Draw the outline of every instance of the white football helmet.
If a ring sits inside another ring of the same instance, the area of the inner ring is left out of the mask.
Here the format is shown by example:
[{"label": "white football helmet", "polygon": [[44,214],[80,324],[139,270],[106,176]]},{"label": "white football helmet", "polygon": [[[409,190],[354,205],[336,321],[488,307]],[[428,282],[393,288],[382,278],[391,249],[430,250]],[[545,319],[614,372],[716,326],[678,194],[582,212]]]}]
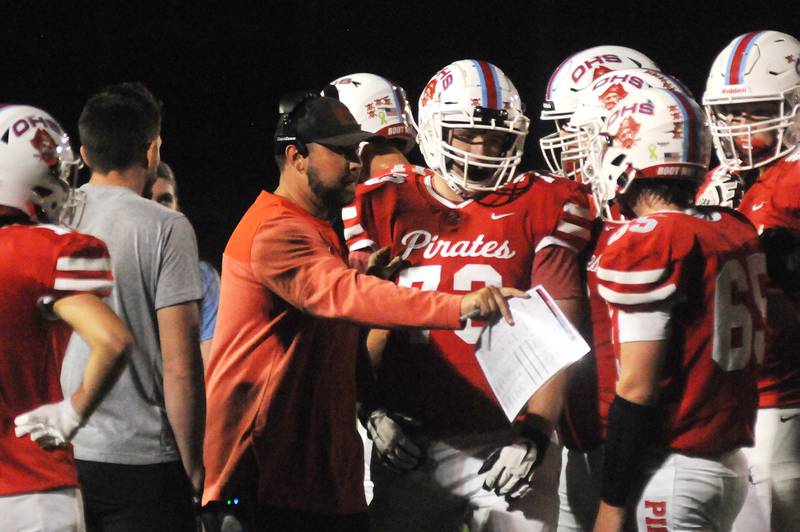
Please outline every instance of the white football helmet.
[{"label": "white football helmet", "polygon": [[563,167],[560,154],[562,149],[568,148],[569,144],[561,139],[562,127],[577,108],[582,91],[589,87],[592,81],[611,71],[637,68],[660,69],[651,59],[640,52],[626,47],[603,45],[584,50],[568,57],[555,70],[549,79],[540,117],[543,120],[554,121],[555,132],[540,138],[540,147],[549,169],[557,175],[574,178],[576,173],[575,169]]},{"label": "white football helmet", "polygon": [[608,72],[595,80],[583,91],[577,108],[563,128],[561,138],[567,146],[561,152],[562,167],[568,166],[575,169],[575,173],[581,177],[582,182],[590,184],[592,167],[587,164],[589,141],[597,134],[617,103],[631,93],[647,88],[660,88],[682,92],[691,98],[691,92],[677,79],[659,71],[647,69],[627,69]]},{"label": "white football helmet", "polygon": [[688,180],[700,184],[704,181],[710,159],[711,139],[701,107],[686,94],[659,88],[648,88],[636,91],[620,101],[613,109],[600,131],[591,141],[589,155],[590,163],[595,169],[591,181],[592,191],[598,208],[606,217],[610,217],[609,202],[620,194],[624,194],[635,179]]},{"label": "white football helmet", "polygon": [[[745,170],[760,167],[778,159],[793,149],[798,143],[797,111],[800,106],[800,42],[790,35],[774,31],[749,32],[736,38],[716,57],[711,69],[703,98],[717,155],[723,165],[732,170]],[[749,114],[751,119],[740,118],[742,113]]]},{"label": "white football helmet", "polygon": [[43,221],[58,223],[64,207],[73,200],[70,183],[82,165],[81,159],[74,154],[65,131],[51,115],[40,109],[24,105],[7,105],[0,107],[0,204],[18,209]]},{"label": "white football helmet", "polygon": [[[530,121],[524,114],[524,107],[512,82],[499,68],[488,62],[477,60],[459,60],[445,67],[432,77],[422,92],[418,108],[418,143],[427,165],[445,179],[452,189],[460,193],[495,190],[514,177],[516,168],[521,161]],[[456,129],[471,129],[506,134],[505,140],[497,155],[475,154],[453,146],[451,133]]]},{"label": "white football helmet", "polygon": [[341,77],[329,84],[336,89],[335,97],[345,104],[363,130],[380,135],[389,139],[397,139],[404,154],[410,152],[416,144],[415,139],[416,135],[410,124],[411,113],[405,90],[387,79],[377,75],[368,73],[358,73]]}]

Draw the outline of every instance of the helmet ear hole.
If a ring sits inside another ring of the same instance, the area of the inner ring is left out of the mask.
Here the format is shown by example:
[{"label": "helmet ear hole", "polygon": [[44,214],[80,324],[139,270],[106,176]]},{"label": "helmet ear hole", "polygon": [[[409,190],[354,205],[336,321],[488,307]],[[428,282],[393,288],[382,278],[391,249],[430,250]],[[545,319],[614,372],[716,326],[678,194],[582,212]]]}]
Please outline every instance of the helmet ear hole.
[{"label": "helmet ear hole", "polygon": [[41,198],[43,199],[52,194],[53,190],[40,186],[36,186],[32,189],[34,193],[35,193]]},{"label": "helmet ear hole", "polygon": [[618,154],[611,162],[610,160],[610,164],[617,167],[621,166],[621,165],[625,159],[625,155],[623,154]]}]

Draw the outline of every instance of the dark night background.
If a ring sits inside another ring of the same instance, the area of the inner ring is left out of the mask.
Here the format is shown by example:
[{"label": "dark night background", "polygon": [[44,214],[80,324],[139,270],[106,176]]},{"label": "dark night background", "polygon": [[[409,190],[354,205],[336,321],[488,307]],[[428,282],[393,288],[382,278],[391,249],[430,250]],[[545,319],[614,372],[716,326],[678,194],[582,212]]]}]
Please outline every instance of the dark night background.
[{"label": "dark night background", "polygon": [[277,171],[271,157],[271,138],[277,118],[277,101],[282,94],[296,89],[317,88],[342,75],[369,71],[395,80],[407,90],[413,109],[423,85],[440,68],[458,59],[479,58],[495,63],[512,79],[526,104],[533,123],[527,145],[526,168],[543,166],[537,139],[551,129],[537,120],[547,79],[566,55],[600,44],[626,45],[646,53],[666,72],[681,78],[700,99],[713,57],[734,37],[747,31],[770,29],[800,35],[800,8],[796,1],[777,2],[559,1],[361,2],[307,0],[240,3],[204,2],[42,2],[3,0],[0,8],[2,63],[0,102],[33,104],[51,112],[70,133],[77,150],[77,119],[86,97],[104,85],[135,80],[144,81],[165,104],[162,157],[176,169],[183,209],[196,227],[201,255],[219,266],[222,250],[238,220],[262,188],[275,188]]}]

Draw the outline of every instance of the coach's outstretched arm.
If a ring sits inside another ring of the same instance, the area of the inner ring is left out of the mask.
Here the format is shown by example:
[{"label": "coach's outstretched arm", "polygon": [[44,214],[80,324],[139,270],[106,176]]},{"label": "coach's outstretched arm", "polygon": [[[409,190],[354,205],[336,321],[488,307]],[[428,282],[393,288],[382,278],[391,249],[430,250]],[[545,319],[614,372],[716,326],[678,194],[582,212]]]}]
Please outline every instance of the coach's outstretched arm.
[{"label": "coach's outstretched arm", "polygon": [[408,327],[455,329],[463,327],[462,316],[476,312],[475,319],[486,319],[500,313],[509,321],[511,317],[506,297],[529,297],[523,291],[511,288],[486,287],[463,295],[458,295],[401,287],[391,282],[360,273],[346,264],[342,257],[331,250],[327,241],[312,227],[290,216],[273,218],[263,223],[254,239],[251,256],[257,267],[253,268],[264,285],[293,306],[315,316],[348,320],[365,326],[391,328]]}]

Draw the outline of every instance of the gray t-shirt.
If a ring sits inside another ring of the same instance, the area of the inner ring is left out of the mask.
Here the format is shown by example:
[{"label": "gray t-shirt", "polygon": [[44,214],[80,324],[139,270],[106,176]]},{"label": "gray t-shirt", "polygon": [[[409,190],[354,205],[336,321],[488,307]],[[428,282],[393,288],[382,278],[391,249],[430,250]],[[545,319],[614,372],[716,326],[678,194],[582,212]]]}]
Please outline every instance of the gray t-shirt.
[{"label": "gray t-shirt", "polygon": [[[132,332],[135,342],[130,360],[118,381],[72,442],[76,459],[123,464],[152,464],[178,460],[179,455],[165,411],[163,388],[163,370],[156,309],[201,299],[202,292],[194,230],[184,215],[141,197],[129,189],[116,186],[86,184],[80,188],[86,195],[85,209],[74,224],[78,230],[102,239],[107,245],[111,255],[115,286],[107,302]],[[65,396],[74,392],[80,384],[88,358],[89,347],[77,334],[73,334],[67,349],[61,376],[61,383]]]}]

